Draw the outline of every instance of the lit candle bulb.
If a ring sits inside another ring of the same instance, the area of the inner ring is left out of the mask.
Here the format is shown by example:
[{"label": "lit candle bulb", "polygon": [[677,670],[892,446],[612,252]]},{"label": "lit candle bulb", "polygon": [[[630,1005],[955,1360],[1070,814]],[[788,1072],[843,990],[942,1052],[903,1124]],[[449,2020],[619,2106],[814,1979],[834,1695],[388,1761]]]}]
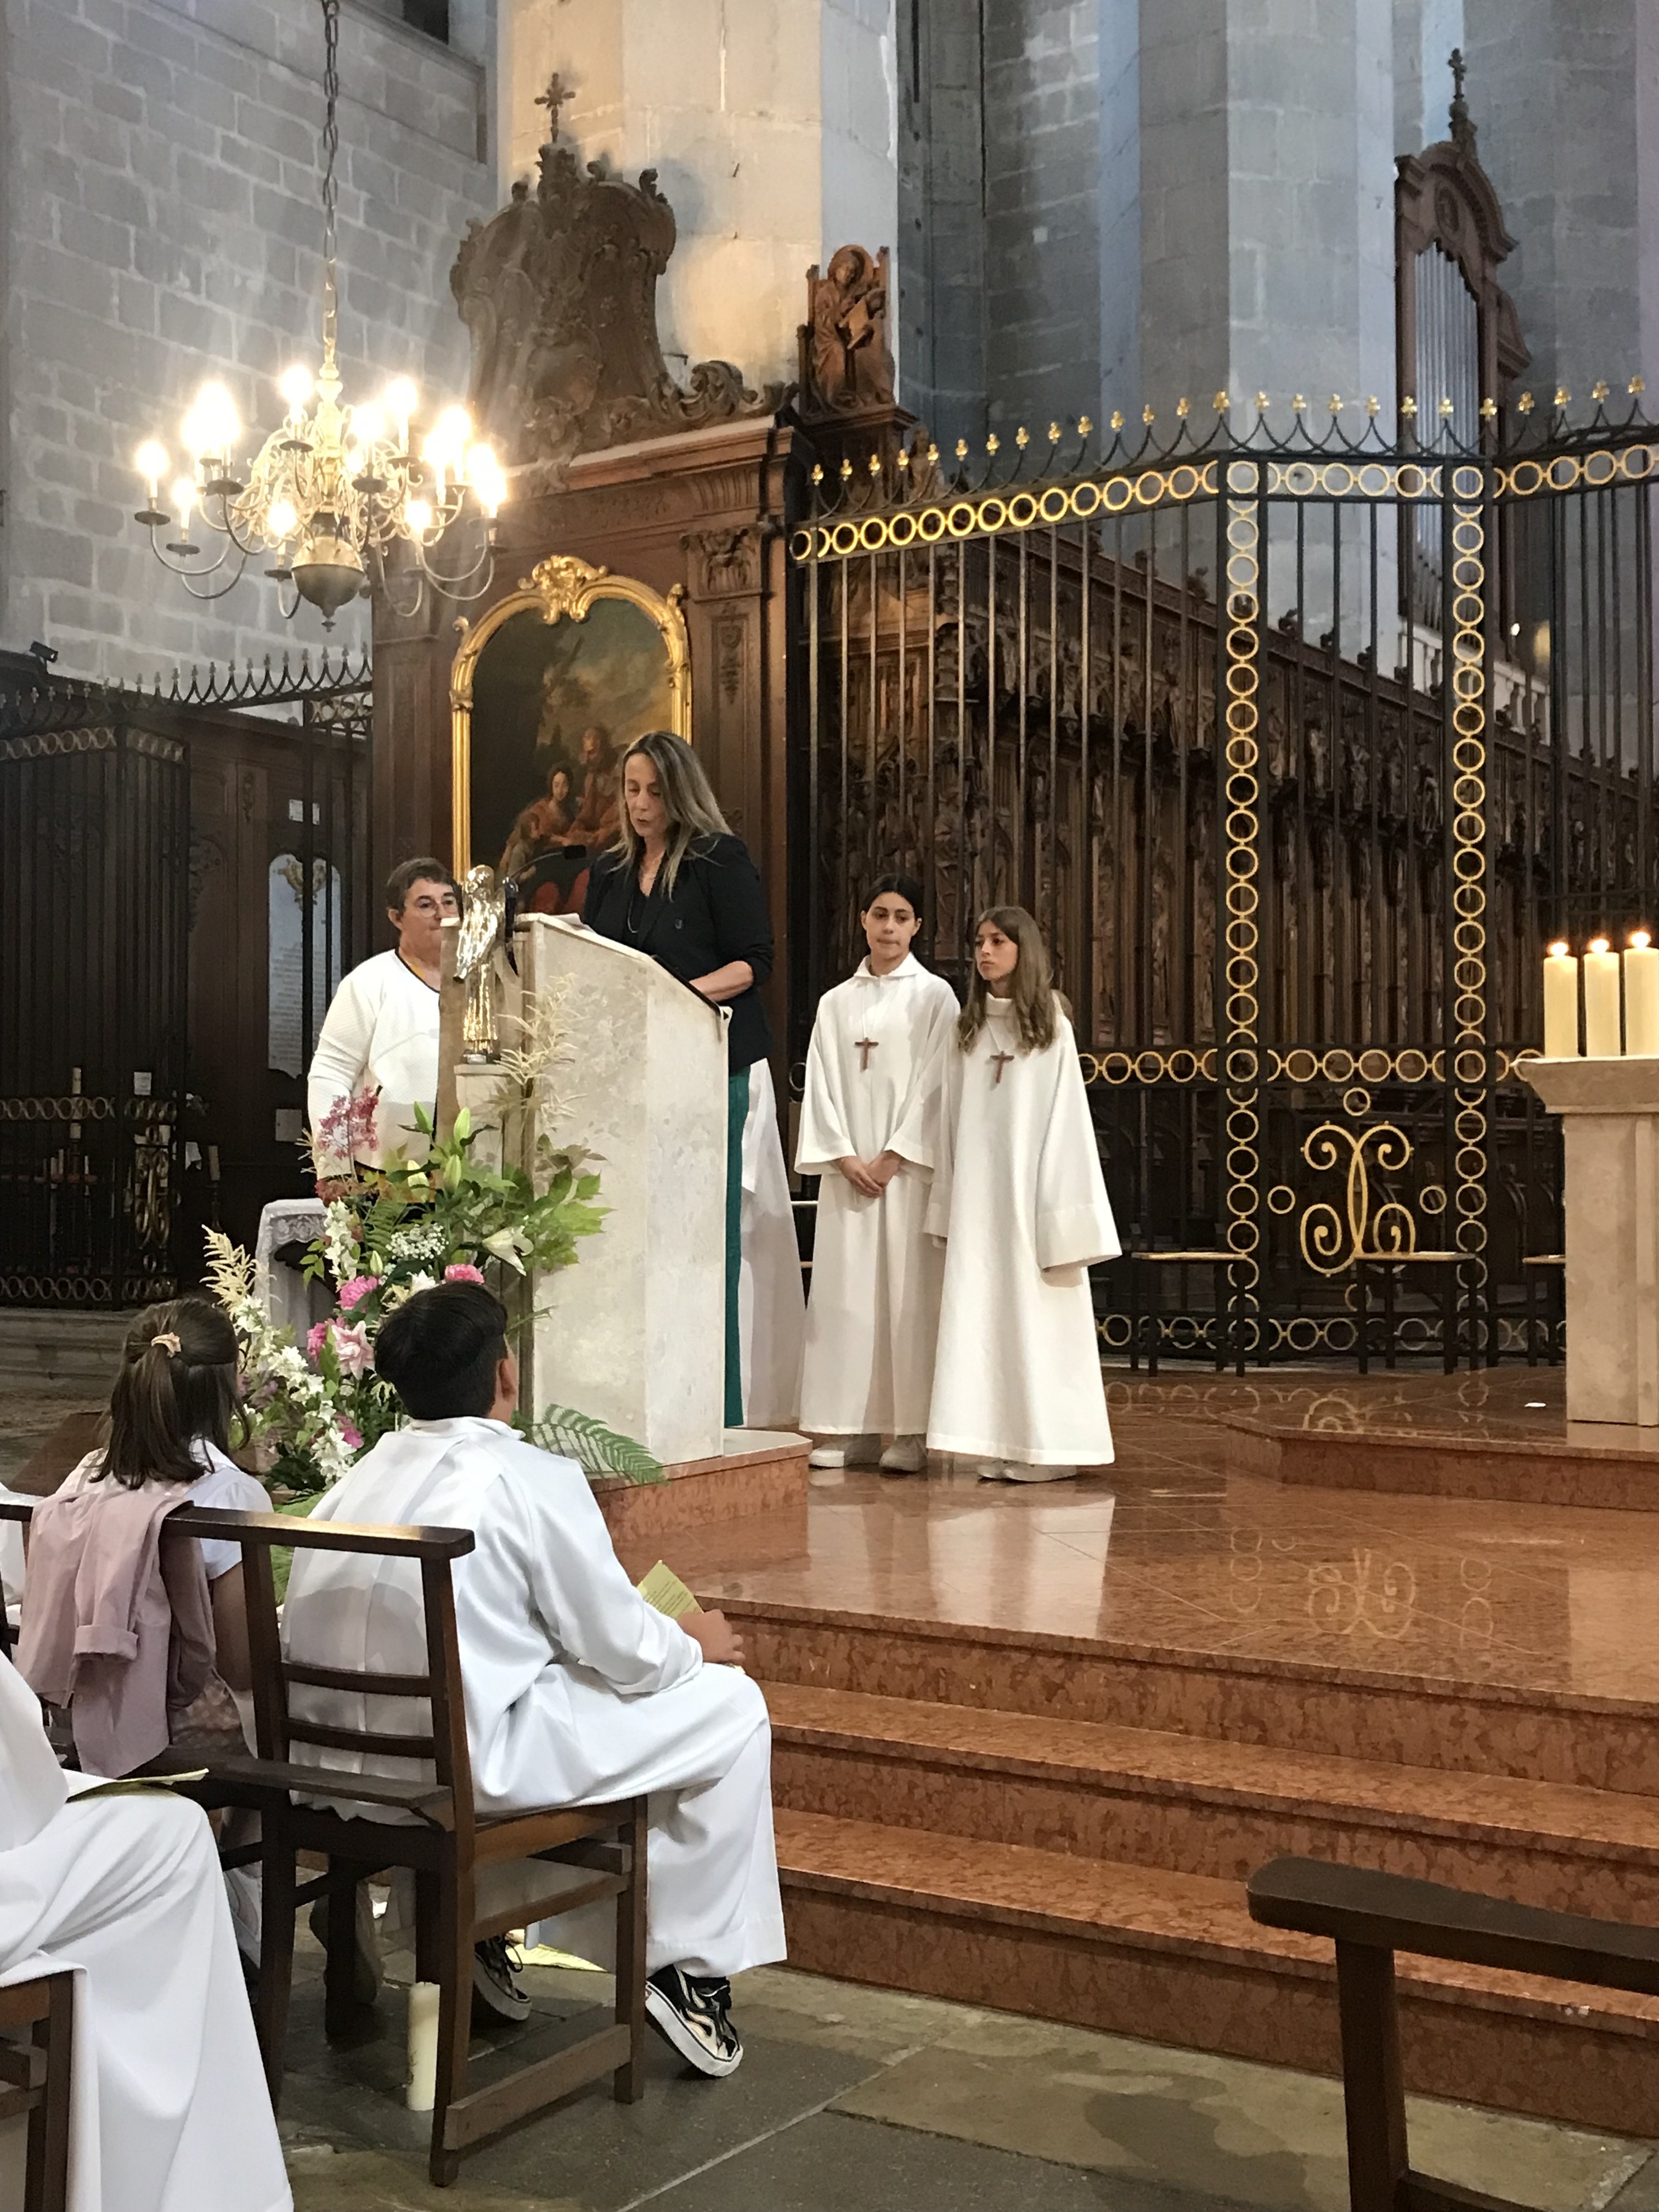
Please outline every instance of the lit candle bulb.
[{"label": "lit candle bulb", "polygon": [[1659,1055],[1659,951],[1652,946],[1650,933],[1642,929],[1632,933],[1624,958],[1626,1054],[1649,1056]]},{"label": "lit candle bulb", "polygon": [[1584,1011],[1585,1055],[1591,1058],[1613,1058],[1621,1054],[1620,987],[1620,961],[1604,937],[1592,940],[1583,961]]},{"label": "lit candle bulb", "polygon": [[1564,940],[1552,945],[1544,964],[1543,981],[1544,1030],[1543,1056],[1552,1060],[1579,1056],[1579,963]]}]

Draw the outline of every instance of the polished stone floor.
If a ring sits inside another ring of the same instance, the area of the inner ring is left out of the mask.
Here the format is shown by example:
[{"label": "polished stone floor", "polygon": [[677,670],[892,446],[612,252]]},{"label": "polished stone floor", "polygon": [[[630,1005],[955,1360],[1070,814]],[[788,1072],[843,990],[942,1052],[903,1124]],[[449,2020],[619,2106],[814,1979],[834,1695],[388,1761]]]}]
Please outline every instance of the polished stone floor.
[{"label": "polished stone floor", "polygon": [[[360,2045],[332,2051],[322,2041],[314,1951],[301,1964],[283,2126],[299,2212],[625,2212],[649,2204],[677,2212],[1343,2212],[1346,2201],[1340,2093],[1333,2082],[1306,2075],[772,1969],[741,1979],[735,1992],[748,2053],[741,2072],[724,2084],[689,2077],[653,2038],[646,2098],[630,2109],[590,2093],[468,2160],[454,2189],[434,2191],[424,2181],[423,2124],[403,2111],[398,2094],[401,1992],[388,1990]],[[1427,2100],[1411,2100],[1413,2154],[1423,2171],[1548,2212],[1659,2212],[1659,2157],[1651,2145]],[[594,1976],[531,1970],[538,2010],[523,2039],[552,2040],[561,2021],[605,1985]]]},{"label": "polished stone floor", "polygon": [[1005,1486],[948,1466],[908,1479],[860,1470],[814,1471],[806,1515],[762,1515],[672,1538],[670,1563],[703,1595],[859,1615],[932,1620],[1347,1671],[1511,1686],[1532,1695],[1607,1698],[1659,1706],[1659,1514],[1304,1487],[1227,1471],[1208,1415],[1248,1401],[1350,1427],[1359,1453],[1372,1420],[1524,1420],[1537,1370],[1494,1376],[1368,1378],[1306,1375],[1292,1380],[1115,1381],[1110,1386],[1117,1462],[1066,1484]]}]

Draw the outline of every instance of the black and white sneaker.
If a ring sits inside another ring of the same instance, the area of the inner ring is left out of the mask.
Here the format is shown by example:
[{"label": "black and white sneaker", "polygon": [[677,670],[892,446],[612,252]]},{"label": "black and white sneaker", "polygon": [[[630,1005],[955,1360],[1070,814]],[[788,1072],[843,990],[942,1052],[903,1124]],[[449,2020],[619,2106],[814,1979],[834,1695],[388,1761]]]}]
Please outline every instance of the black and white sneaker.
[{"label": "black and white sneaker", "polygon": [[530,2017],[532,2001],[517,1979],[519,1963],[504,1936],[498,1936],[474,1946],[473,2005],[475,2017],[488,2021],[518,2024]]},{"label": "black and white sneaker", "polygon": [[668,1966],[649,1976],[646,1993],[647,2017],[677,2052],[703,2075],[718,2079],[732,2074],[741,2063],[744,2046],[730,2017],[731,1989],[728,1979],[692,1977],[678,1966]]}]

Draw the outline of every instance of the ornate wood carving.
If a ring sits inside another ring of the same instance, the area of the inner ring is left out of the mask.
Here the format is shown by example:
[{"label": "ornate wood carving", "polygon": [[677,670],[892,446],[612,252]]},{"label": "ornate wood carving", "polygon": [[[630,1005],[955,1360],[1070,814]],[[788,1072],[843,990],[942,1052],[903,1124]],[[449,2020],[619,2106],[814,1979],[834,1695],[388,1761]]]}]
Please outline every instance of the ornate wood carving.
[{"label": "ornate wood carving", "polygon": [[749,526],[684,533],[680,543],[691,556],[694,597],[704,599],[758,592],[761,584],[762,534],[758,526]]},{"label": "ornate wood carving", "polygon": [[649,169],[634,185],[594,161],[581,168],[571,147],[558,143],[558,112],[568,94],[556,75],[538,102],[550,110],[550,136],[541,149],[535,192],[526,179],[514,183],[509,204],[487,222],[471,222],[451,275],[451,286],[473,342],[470,403],[473,416],[509,463],[564,465],[578,453],[738,418],[775,414],[787,395],[781,384],[750,391],[732,363],[714,360],[693,365],[687,390],[670,376],[659,346],[655,313],[656,286],[677,242],[674,214]]},{"label": "ornate wood carving", "polygon": [[864,413],[894,407],[896,367],[887,337],[890,297],[888,248],[873,256],[861,246],[848,244],[836,249],[823,276],[816,264],[807,271],[807,320],[799,329],[799,410],[805,418]]}]

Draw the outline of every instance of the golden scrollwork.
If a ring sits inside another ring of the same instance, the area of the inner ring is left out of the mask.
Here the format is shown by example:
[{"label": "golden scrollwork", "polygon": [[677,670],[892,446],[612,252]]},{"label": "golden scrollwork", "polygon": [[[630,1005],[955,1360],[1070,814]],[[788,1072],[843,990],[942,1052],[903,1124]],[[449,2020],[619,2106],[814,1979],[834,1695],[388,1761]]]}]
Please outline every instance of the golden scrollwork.
[{"label": "golden scrollwork", "polygon": [[473,684],[480,655],[497,629],[520,612],[536,611],[550,624],[564,618],[582,622],[599,601],[615,599],[635,605],[648,616],[662,636],[667,663],[671,730],[689,741],[691,736],[689,643],[683,609],[684,586],[676,583],[665,597],[637,580],[617,575],[569,555],[553,555],[538,562],[516,591],[501,599],[475,625],[462,617],[455,625],[462,641],[453,664],[451,679],[453,869],[462,878],[471,863],[471,763]]},{"label": "golden scrollwork", "polygon": [[1367,1154],[1380,1174],[1399,1173],[1409,1164],[1413,1150],[1403,1131],[1391,1123],[1378,1123],[1359,1132],[1326,1121],[1311,1131],[1303,1147],[1303,1158],[1317,1172],[1342,1167],[1346,1147],[1345,1203],[1342,1213],[1329,1200],[1316,1200],[1304,1209],[1298,1228],[1302,1254],[1310,1267],[1328,1277],[1343,1272],[1362,1255],[1407,1258],[1416,1249],[1415,1225],[1409,1210],[1397,1200],[1386,1200],[1373,1212]]}]

